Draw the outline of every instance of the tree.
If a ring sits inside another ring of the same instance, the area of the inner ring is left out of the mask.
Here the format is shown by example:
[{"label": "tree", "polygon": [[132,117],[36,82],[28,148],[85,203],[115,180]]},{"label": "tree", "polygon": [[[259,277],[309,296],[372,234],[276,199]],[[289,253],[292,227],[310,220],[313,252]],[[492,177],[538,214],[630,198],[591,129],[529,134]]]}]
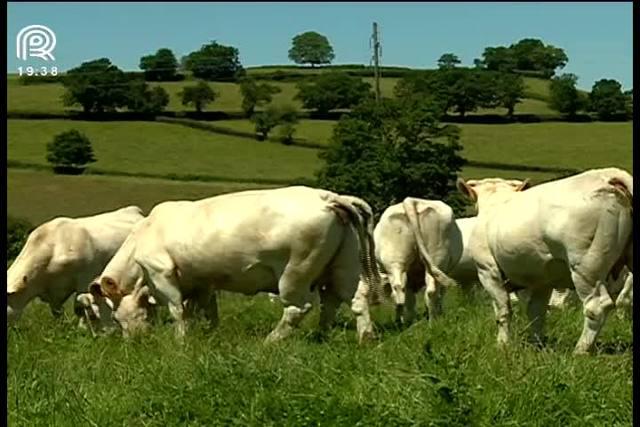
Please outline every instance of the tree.
[{"label": "tree", "polygon": [[611,79],[602,79],[595,82],[589,95],[589,110],[597,113],[598,117],[602,120],[609,120],[617,116],[625,114],[627,109],[627,99],[623,93],[621,84],[615,80]]},{"label": "tree", "polygon": [[314,31],[310,31],[296,35],[292,40],[292,46],[288,53],[289,59],[298,64],[309,64],[313,67],[318,64],[330,64],[335,57],[332,47],[326,37]]},{"label": "tree", "polygon": [[169,96],[165,89],[159,86],[155,86],[150,88],[148,84],[143,81],[135,81],[131,83],[130,91],[128,95],[128,101],[127,106],[129,110],[144,113],[157,114],[163,111],[169,103]]},{"label": "tree", "polygon": [[291,105],[286,104],[278,107],[278,113],[279,137],[282,143],[289,145],[289,144],[293,143],[293,136],[295,132],[295,125],[298,123],[299,119],[297,110]]},{"label": "tree", "polygon": [[243,78],[240,83],[240,91],[243,98],[242,105],[242,109],[247,117],[252,117],[256,107],[261,107],[271,102],[273,95],[274,95],[282,91],[279,87],[266,83],[258,84],[254,78]]},{"label": "tree", "polygon": [[584,100],[576,88],[577,78],[574,74],[563,74],[552,79],[550,85],[550,100],[549,104],[551,108],[570,117],[574,117],[578,111],[584,107]]},{"label": "tree", "polygon": [[512,51],[508,48],[503,46],[497,47],[486,47],[482,55],[483,59],[475,62],[477,66],[481,66],[489,70],[493,71],[512,72],[516,67],[516,62]]},{"label": "tree", "polygon": [[462,148],[458,141],[459,129],[450,125],[443,126],[438,122],[439,107],[430,103],[420,102],[406,102],[395,100],[383,99],[380,106],[369,100],[356,107],[349,116],[343,116],[335,128],[330,144],[319,156],[325,163],[317,174],[317,186],[341,193],[355,195],[366,199],[378,213],[391,204],[397,203],[409,196],[431,199],[458,200],[455,184],[457,173],[466,161],[458,154]]},{"label": "tree", "polygon": [[278,125],[280,118],[280,114],[276,107],[270,105],[265,111],[256,113],[251,117],[251,121],[255,124],[255,130],[259,135],[259,140],[264,140],[268,138],[268,134]]},{"label": "tree", "polygon": [[96,161],[90,140],[76,129],[74,129],[57,134],[52,141],[47,144],[47,153],[46,160],[54,166],[54,171],[58,171],[63,172],[72,169],[81,170],[85,168],[88,163],[92,163]]},{"label": "tree", "polygon": [[568,58],[563,50],[551,45],[545,45],[540,39],[525,38],[510,46],[515,62],[516,69],[521,70],[541,71],[546,78],[552,76],[557,68],[562,68],[566,65]]},{"label": "tree", "polygon": [[454,54],[452,53],[444,53],[438,60],[438,68],[443,69],[451,69],[457,67],[455,66],[461,63],[460,59]]},{"label": "tree", "polygon": [[495,83],[495,88],[499,105],[507,109],[507,113],[508,117],[512,117],[514,112],[515,106],[520,103],[524,95],[525,87],[523,78],[519,75],[508,73],[500,73],[496,75]]},{"label": "tree", "polygon": [[239,60],[239,52],[237,48],[218,44],[215,40],[210,43],[203,45],[199,50],[189,53],[183,60],[184,67],[193,73],[194,77],[206,80],[234,80],[240,77],[244,71]]},{"label": "tree", "polygon": [[160,48],[155,54],[144,56],[140,59],[140,63],[139,67],[144,71],[145,80],[150,81],[175,81],[177,76],[178,63],[172,51],[167,48]]},{"label": "tree", "polygon": [[508,47],[504,46],[490,47],[485,48],[482,61],[477,61],[477,66],[482,66],[488,70],[505,72],[524,71],[531,71],[536,72],[545,77],[552,77],[556,69],[565,67],[568,59],[563,49],[550,45],[545,45],[540,39],[525,38]]},{"label": "tree", "polygon": [[128,100],[129,80],[123,72],[106,58],[84,62],[79,66],[68,71],[63,81],[66,91],[62,98],[65,106],[81,105],[85,113],[101,113],[107,111],[114,111],[118,108],[126,106]]},{"label": "tree", "polygon": [[197,113],[201,113],[206,106],[208,104],[214,101],[218,94],[204,81],[200,81],[196,84],[191,86],[185,86],[179,95],[182,101],[182,105],[186,106],[189,105],[193,105]]},{"label": "tree", "polygon": [[498,102],[495,83],[491,73],[479,69],[461,68],[444,68],[433,72],[427,73],[422,72],[408,75],[400,80],[396,86],[395,92],[398,97],[405,99],[428,99],[433,106],[438,106],[442,115],[453,108],[462,117],[480,107],[490,107],[497,106]]},{"label": "tree", "polygon": [[297,84],[298,92],[295,98],[302,101],[304,108],[315,109],[318,113],[325,114],[331,110],[345,108],[350,108],[359,103],[366,98],[371,96],[371,85],[356,77],[351,77],[345,73],[333,72],[319,74],[310,82],[302,82]]}]

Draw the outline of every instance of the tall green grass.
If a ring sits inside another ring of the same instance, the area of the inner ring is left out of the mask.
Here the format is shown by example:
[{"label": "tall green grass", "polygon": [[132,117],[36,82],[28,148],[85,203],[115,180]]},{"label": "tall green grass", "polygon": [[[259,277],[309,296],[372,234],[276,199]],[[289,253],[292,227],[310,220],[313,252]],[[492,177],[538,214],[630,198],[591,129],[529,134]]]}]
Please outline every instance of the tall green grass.
[{"label": "tall green grass", "polygon": [[128,341],[116,336],[94,339],[76,328],[71,316],[56,324],[41,303],[28,308],[20,325],[8,333],[8,424],[28,426],[53,425],[213,425],[278,426],[322,425],[401,426],[429,425],[438,426],[552,426],[618,426],[632,424],[632,379],[631,324],[612,315],[601,337],[596,357],[574,357],[571,353],[582,326],[580,310],[551,313],[548,320],[549,345],[539,351],[524,344],[526,324],[517,306],[514,346],[505,354],[495,346],[495,323],[488,299],[479,291],[472,301],[465,301],[454,289],[445,298],[445,314],[430,326],[424,319],[402,331],[393,326],[391,308],[383,307],[374,312],[381,340],[372,345],[357,347],[353,319],[346,307],[340,311],[337,324],[324,342],[319,342],[314,331],[318,320],[318,310],[312,311],[292,339],[269,347],[261,343],[281,315],[281,307],[261,295],[251,298],[223,293],[220,299],[221,326],[209,332],[197,322],[190,330],[183,346],[175,341],[171,324],[161,322],[149,335]]}]

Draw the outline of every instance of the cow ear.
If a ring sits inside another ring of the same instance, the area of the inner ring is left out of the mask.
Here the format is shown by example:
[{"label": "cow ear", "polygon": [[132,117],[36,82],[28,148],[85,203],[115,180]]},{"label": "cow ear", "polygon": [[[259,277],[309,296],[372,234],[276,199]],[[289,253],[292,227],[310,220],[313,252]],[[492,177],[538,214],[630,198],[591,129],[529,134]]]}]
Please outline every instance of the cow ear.
[{"label": "cow ear", "polygon": [[456,185],[459,191],[473,201],[477,201],[477,195],[475,191],[461,178],[457,178]]},{"label": "cow ear", "polygon": [[89,292],[96,298],[100,297],[104,297],[104,294],[99,283],[92,283],[89,287]]},{"label": "cow ear", "polygon": [[529,178],[527,178],[518,186],[516,191],[523,191],[531,187]]},{"label": "cow ear", "polygon": [[101,278],[100,283],[101,289],[105,294],[110,295],[115,295],[119,294],[119,290],[117,284],[114,279],[108,276],[105,276]]}]

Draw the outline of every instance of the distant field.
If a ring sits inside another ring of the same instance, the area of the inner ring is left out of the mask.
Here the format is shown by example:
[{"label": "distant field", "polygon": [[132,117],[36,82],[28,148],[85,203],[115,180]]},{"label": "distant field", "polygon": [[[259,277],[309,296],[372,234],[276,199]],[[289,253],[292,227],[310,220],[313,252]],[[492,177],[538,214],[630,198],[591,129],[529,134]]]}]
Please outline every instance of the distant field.
[{"label": "distant field", "polygon": [[[41,112],[61,113],[67,110],[80,111],[79,107],[64,107],[61,98],[64,92],[63,85],[56,83],[33,85],[20,85],[15,77],[10,77],[8,81],[8,112]],[[219,95],[217,99],[206,107],[204,111],[217,111],[234,112],[241,111],[241,104],[242,100],[238,84],[232,83],[209,82],[211,86]],[[544,80],[526,78],[527,90],[535,99],[526,99],[516,107],[516,113],[539,114],[554,114],[541,99],[546,99],[548,82]],[[179,94],[185,86],[194,84],[193,81],[150,83],[163,87],[169,94],[171,100],[166,111],[186,111],[194,108],[182,105]],[[296,83],[269,82],[281,88],[281,92],[274,96],[273,102],[278,105],[290,104],[301,110],[301,102],[293,99],[297,92]],[[386,97],[393,97],[393,90],[399,78],[383,78],[381,80],[381,94]],[[474,114],[507,114],[505,109],[481,109]],[[374,86],[374,79],[366,76],[363,80]]]},{"label": "distant field", "polygon": [[[548,105],[546,101],[536,99],[526,98],[515,106],[514,114],[554,115],[558,113],[551,109]],[[480,108],[474,112],[469,113],[469,115],[496,114],[507,116],[507,108],[498,107],[492,109]]]},{"label": "distant field", "polygon": [[[296,130],[295,137],[323,144],[327,144],[332,135],[333,129],[337,122],[332,120],[313,120],[303,119],[295,126]],[[255,132],[254,124],[248,120],[222,120],[220,121],[215,121],[214,124],[221,127],[248,132]],[[277,127],[271,134],[276,135],[278,131]]]},{"label": "distant field", "polygon": [[269,178],[274,179],[292,179],[311,176],[318,165],[316,150],[269,143],[261,143],[250,139],[216,134],[169,124],[149,122],[94,122],[51,120],[8,120],[8,159],[45,165],[46,145],[57,133],[73,128],[85,133],[91,139],[98,161],[90,166],[106,170],[136,173],[171,174],[192,174],[249,179]]},{"label": "distant field", "polygon": [[561,166],[571,168],[583,168],[617,166],[632,170],[632,123],[596,123],[545,123],[529,124],[485,125],[465,124],[460,126],[462,130],[461,141],[464,146],[463,154],[466,158],[478,161],[510,163],[540,166]]},{"label": "distant field", "polygon": [[49,172],[14,169],[7,169],[7,210],[9,214],[26,218],[35,225],[57,216],[82,216],[115,209],[132,204],[140,206],[147,213],[157,203],[168,200],[194,200],[228,192],[257,188],[268,188],[269,186],[254,184],[212,183],[185,182],[151,179],[142,179],[127,177],[93,176],[71,176],[55,175]]}]

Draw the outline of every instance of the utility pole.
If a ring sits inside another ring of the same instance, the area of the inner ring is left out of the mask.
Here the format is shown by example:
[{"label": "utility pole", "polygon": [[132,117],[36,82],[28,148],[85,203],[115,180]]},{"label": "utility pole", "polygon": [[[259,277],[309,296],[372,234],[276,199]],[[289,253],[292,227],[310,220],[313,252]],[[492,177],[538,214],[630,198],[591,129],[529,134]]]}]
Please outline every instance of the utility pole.
[{"label": "utility pole", "polygon": [[372,42],[374,51],[373,55],[374,69],[375,97],[377,103],[379,103],[381,99],[380,88],[380,78],[379,61],[381,54],[381,46],[378,37],[378,26],[376,22],[373,22],[373,27]]}]

